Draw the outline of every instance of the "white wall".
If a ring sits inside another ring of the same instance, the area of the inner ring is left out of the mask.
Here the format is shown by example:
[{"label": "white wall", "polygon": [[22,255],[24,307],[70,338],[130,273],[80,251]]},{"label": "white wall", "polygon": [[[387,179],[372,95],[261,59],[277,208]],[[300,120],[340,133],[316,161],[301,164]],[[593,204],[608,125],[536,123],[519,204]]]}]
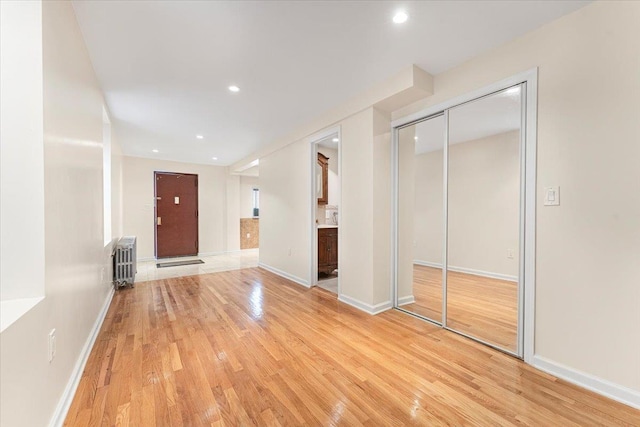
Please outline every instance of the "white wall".
[{"label": "white wall", "polygon": [[443,173],[444,151],[441,149],[413,157],[416,164],[414,176],[414,214],[413,221],[416,235],[410,239],[415,244],[414,249],[413,260],[424,261],[441,265],[442,261],[444,232],[443,209]]},{"label": "white wall", "polygon": [[[449,146],[448,193],[448,265],[452,268],[458,267],[505,276],[517,281],[518,269],[520,182],[519,131],[514,131]],[[507,251],[513,252],[513,258],[508,258]]]},{"label": "white wall", "polygon": [[241,177],[237,175],[227,174],[226,179],[226,216],[225,220],[226,226],[227,251],[236,251],[240,250],[240,222],[239,218],[241,217],[240,210],[240,181]]},{"label": "white wall", "polygon": [[339,252],[340,296],[369,305],[374,304],[373,287],[373,231],[374,206],[373,201],[374,190],[373,186],[374,174],[373,139],[373,109],[369,108],[348,118],[341,122],[341,138],[342,172],[341,170],[342,197],[340,209],[339,244]]},{"label": "white wall", "polygon": [[240,176],[240,218],[253,218],[253,188],[259,188],[259,177]]},{"label": "white wall", "polygon": [[[43,426],[48,424],[61,398],[101,311],[110,297],[113,289],[107,276],[101,281],[102,272],[108,270],[110,263],[110,247],[104,248],[102,232],[102,117],[103,99],[70,3],[50,1],[42,3],[43,43],[44,126],[45,268],[45,299],[1,333],[0,402],[0,424],[4,426]],[[47,358],[47,335],[54,327],[57,335],[57,355],[50,364]],[[18,204],[32,196],[25,193],[13,201]],[[21,224],[17,218],[13,224]]]},{"label": "white wall", "polygon": [[[450,266],[513,277],[518,276],[519,210],[520,181],[519,168],[519,131],[514,131],[449,146],[448,217],[449,221],[448,262]],[[443,149],[415,156],[414,216],[413,221],[415,229],[413,239],[408,235],[405,240],[415,242],[413,260],[441,264],[442,260]],[[514,259],[507,258],[508,248],[514,252]]]},{"label": "white wall", "polygon": [[299,282],[307,284],[309,279],[310,219],[310,178],[309,163],[311,147],[309,143],[298,141],[260,159],[260,243],[260,263],[271,268],[284,272]]},{"label": "white wall", "polygon": [[372,202],[373,224],[372,234],[373,238],[372,270],[373,280],[373,300],[372,304],[376,310],[382,310],[391,305],[391,232],[392,191],[391,180],[391,150],[390,113],[378,109],[372,108],[373,132],[372,152],[373,158]]},{"label": "white wall", "polygon": [[[0,2],[0,50],[1,54],[0,83],[1,102],[0,111],[0,139],[1,143],[0,170],[0,243],[0,299],[4,301],[9,299],[40,297],[44,295],[44,187],[43,164],[43,139],[42,28],[42,9],[40,1],[27,2]],[[3,304],[3,311],[10,309]]]},{"label": "white wall", "polygon": [[112,238],[119,238],[123,236],[123,166],[123,156],[121,147],[118,142],[117,135],[112,128],[111,139],[112,144],[111,149],[112,158],[111,165],[111,181],[112,179],[111,192],[112,220]]},{"label": "white wall", "polygon": [[[149,259],[154,257],[154,171],[189,173],[198,175],[199,231],[199,254],[206,254],[222,253],[228,250],[227,235],[227,172],[225,167],[184,163],[124,156],[123,161],[123,229],[124,235],[137,235],[138,251],[138,259]],[[239,222],[238,216],[234,221]]]},{"label": "white wall", "polygon": [[[535,354],[550,361],[636,391],[640,391],[640,257],[640,166],[640,120],[640,2],[596,2],[507,44],[435,77],[434,96],[395,113],[396,117],[445,101],[533,67],[539,67],[538,90],[538,129]],[[557,207],[543,207],[543,191],[546,186],[561,186],[561,204]]]}]

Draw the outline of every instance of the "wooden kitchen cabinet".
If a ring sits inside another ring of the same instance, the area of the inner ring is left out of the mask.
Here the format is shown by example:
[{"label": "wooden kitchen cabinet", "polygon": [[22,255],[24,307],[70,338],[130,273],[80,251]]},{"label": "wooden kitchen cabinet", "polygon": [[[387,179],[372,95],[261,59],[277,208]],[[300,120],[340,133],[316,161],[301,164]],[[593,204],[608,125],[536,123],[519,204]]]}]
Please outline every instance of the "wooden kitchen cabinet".
[{"label": "wooden kitchen cabinet", "polygon": [[329,274],[338,268],[338,227],[333,228],[318,228],[318,273],[322,273]]}]

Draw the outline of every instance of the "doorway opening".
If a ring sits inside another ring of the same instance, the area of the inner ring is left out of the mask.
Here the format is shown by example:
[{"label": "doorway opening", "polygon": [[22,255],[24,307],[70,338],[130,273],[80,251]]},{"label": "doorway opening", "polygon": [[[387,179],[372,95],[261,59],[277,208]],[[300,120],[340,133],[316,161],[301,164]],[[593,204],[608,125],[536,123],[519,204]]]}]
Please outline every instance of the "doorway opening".
[{"label": "doorway opening", "polygon": [[155,205],[155,255],[156,259],[190,256],[197,256],[199,248],[198,227],[198,175],[169,172],[156,172],[154,173]]},{"label": "doorway opening", "polygon": [[334,128],[316,135],[310,139],[311,145],[311,160],[310,164],[312,189],[311,208],[311,258],[310,286],[317,286],[339,295],[339,253],[340,240],[339,215],[341,200],[340,165],[340,154],[341,140],[339,128]]}]

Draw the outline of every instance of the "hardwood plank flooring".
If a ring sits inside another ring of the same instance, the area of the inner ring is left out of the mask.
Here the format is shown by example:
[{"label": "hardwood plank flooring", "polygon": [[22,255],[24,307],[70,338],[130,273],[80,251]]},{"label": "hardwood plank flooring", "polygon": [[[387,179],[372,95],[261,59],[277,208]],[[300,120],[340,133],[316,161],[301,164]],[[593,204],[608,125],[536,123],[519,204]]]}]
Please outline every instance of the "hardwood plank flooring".
[{"label": "hardwood plank flooring", "polygon": [[[517,283],[508,281],[449,271],[447,281],[447,318],[448,326],[452,328],[514,352],[517,348],[517,326],[518,306]],[[440,322],[442,315],[442,270],[438,268],[414,265],[414,277],[413,288],[415,303],[402,305],[402,308]]]},{"label": "hardwood plank flooring", "polygon": [[134,288],[117,291],[90,356],[66,420],[68,426],[102,425],[139,426],[363,425],[367,426],[414,425],[537,425],[544,426],[640,425],[640,412],[544,374],[507,355],[394,310],[373,317],[337,301],[335,295],[319,288],[307,289],[258,268],[240,270],[139,283]]}]

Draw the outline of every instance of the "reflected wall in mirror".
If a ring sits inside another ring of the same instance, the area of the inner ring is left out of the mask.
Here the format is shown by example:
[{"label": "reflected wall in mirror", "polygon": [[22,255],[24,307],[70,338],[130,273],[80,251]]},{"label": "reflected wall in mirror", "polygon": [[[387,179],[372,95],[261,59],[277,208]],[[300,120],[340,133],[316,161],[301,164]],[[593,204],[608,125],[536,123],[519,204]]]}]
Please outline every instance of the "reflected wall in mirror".
[{"label": "reflected wall in mirror", "polygon": [[441,324],[442,318],[443,291],[442,286],[442,262],[444,233],[443,208],[443,172],[445,133],[445,118],[441,115],[400,129],[398,133],[398,273],[397,277],[398,307]]},{"label": "reflected wall in mirror", "polygon": [[515,353],[518,341],[518,293],[520,230],[520,182],[521,88],[517,86],[462,105],[449,110],[448,189],[448,224],[447,327]]}]

